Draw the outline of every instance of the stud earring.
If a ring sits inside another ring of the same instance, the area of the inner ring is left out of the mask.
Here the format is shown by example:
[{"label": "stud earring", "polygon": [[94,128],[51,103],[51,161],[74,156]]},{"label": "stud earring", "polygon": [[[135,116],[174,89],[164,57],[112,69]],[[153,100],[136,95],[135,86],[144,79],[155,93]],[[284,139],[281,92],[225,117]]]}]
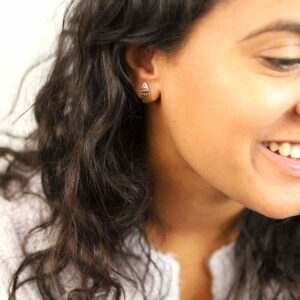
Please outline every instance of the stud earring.
[{"label": "stud earring", "polygon": [[141,90],[140,97],[143,103],[147,103],[152,101],[151,96],[149,85],[145,82],[142,85]]}]

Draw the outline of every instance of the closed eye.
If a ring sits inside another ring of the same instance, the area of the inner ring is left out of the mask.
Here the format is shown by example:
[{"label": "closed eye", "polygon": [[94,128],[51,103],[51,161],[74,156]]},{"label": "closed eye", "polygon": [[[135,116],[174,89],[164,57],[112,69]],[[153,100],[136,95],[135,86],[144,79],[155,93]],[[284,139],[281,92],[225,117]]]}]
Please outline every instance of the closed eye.
[{"label": "closed eye", "polygon": [[263,60],[271,67],[276,70],[283,72],[289,72],[293,71],[299,67],[300,67],[300,58],[291,59],[287,58],[269,57],[262,57]]}]

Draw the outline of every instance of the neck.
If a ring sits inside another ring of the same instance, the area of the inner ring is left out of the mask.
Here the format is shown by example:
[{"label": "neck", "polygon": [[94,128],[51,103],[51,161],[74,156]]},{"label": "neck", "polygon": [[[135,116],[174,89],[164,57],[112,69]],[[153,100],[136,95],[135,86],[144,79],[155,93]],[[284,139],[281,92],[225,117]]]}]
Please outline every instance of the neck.
[{"label": "neck", "polygon": [[183,245],[190,248],[191,251],[210,250],[230,242],[236,238],[238,232],[237,221],[241,212],[245,208],[239,203],[231,199],[226,195],[221,192],[192,168],[183,158],[178,151],[173,139],[170,135],[168,129],[160,119],[160,115],[157,110],[148,115],[147,134],[147,160],[152,180],[153,191],[152,192],[152,204],[150,217],[145,227],[145,232],[148,239],[156,248],[167,251],[173,248],[179,248]]},{"label": "neck", "polygon": [[214,192],[210,188],[204,189],[199,186],[192,188],[187,182],[192,183],[188,180],[181,181],[172,180],[170,169],[167,176],[159,177],[155,175],[154,191],[150,217],[145,226],[145,232],[151,244],[157,249],[164,252],[179,252],[182,244],[185,253],[188,247],[191,252],[204,253],[208,254],[220,247],[229,243],[235,240],[239,231],[238,224],[240,213],[245,208],[238,203]]}]

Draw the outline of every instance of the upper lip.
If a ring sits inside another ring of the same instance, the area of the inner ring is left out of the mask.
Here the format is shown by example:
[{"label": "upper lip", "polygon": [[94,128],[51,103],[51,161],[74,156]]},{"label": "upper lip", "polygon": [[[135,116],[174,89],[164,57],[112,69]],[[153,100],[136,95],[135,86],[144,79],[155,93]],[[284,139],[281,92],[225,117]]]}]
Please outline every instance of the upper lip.
[{"label": "upper lip", "polygon": [[273,142],[280,143],[285,143],[296,144],[300,144],[300,140],[292,139],[276,139],[272,140],[266,140],[262,142],[269,143]]}]

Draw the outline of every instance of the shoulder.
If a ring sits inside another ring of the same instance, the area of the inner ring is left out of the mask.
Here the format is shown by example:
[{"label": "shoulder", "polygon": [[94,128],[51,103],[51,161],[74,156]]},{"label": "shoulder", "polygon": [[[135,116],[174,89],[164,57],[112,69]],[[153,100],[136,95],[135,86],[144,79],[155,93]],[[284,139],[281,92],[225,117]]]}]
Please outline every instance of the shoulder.
[{"label": "shoulder", "polygon": [[[31,229],[41,224],[47,217],[50,213],[50,208],[39,194],[42,196],[40,181],[40,176],[38,174],[30,180],[30,186],[35,194],[26,194],[19,198],[14,200],[8,200],[0,197],[0,267],[0,300],[7,299],[7,294],[3,294],[5,290],[7,290],[9,281],[12,275],[16,270],[24,258],[21,246],[25,236],[29,231]],[[34,239],[32,245],[35,250],[40,244],[42,239]],[[22,299],[28,299],[34,295],[29,290],[27,294],[22,294]],[[38,299],[38,298],[30,298],[32,299]]]},{"label": "shoulder", "polygon": [[18,246],[21,240],[30,229],[40,224],[44,220],[46,219],[50,212],[50,208],[46,203],[42,196],[43,196],[40,182],[40,176],[38,174],[30,180],[30,187],[34,194],[26,194],[14,200],[8,200],[0,196],[0,211],[1,215],[0,222],[0,251],[4,252],[16,250],[15,246]]}]

